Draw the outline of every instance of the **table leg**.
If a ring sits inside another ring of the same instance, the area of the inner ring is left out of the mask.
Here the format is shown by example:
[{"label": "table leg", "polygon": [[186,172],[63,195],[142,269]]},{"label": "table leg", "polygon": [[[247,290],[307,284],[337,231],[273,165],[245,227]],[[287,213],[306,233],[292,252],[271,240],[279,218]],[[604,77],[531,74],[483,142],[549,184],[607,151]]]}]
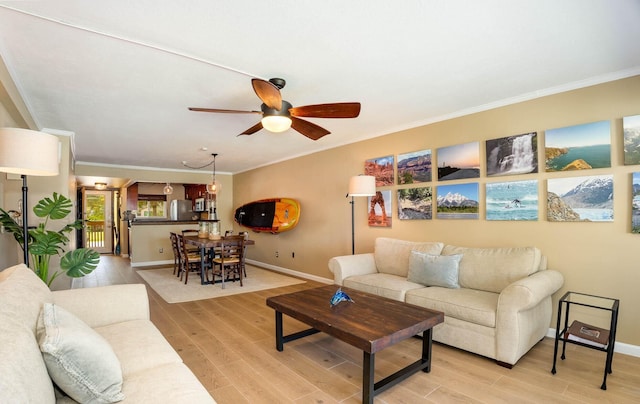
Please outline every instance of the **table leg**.
[{"label": "table leg", "polygon": [[369,353],[365,351],[363,354],[363,394],[362,403],[366,403],[370,404],[373,403],[375,383],[374,385],[374,376],[375,354]]},{"label": "table leg", "polygon": [[422,343],[422,362],[428,364],[421,370],[426,373],[429,373],[431,369],[432,345],[432,330],[431,328],[423,332]]},{"label": "table leg", "polygon": [[276,348],[279,352],[283,351],[283,343],[284,345],[283,336],[282,312],[276,310],[275,313],[275,321],[276,343]]},{"label": "table leg", "polygon": [[560,336],[561,328],[560,330],[561,322],[562,306],[562,302],[559,302],[558,305],[557,319],[556,330],[556,334],[555,336],[554,347],[553,364],[551,372],[552,374],[556,374],[556,366],[558,347]]},{"label": "table leg", "polygon": [[207,284],[205,273],[205,249],[204,247],[200,247],[200,264],[201,268],[200,272],[201,280],[201,285],[203,285]]}]

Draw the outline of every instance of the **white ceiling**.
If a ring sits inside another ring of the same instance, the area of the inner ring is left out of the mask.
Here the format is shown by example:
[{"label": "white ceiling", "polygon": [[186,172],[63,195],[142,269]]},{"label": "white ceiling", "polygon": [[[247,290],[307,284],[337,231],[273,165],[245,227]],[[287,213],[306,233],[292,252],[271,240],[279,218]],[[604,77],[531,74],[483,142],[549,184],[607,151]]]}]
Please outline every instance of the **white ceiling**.
[{"label": "white ceiling", "polygon": [[[640,0],[614,0],[456,1],[414,0],[398,2],[375,0],[297,1],[293,0],[175,1],[164,0],[50,1],[0,1],[0,52],[38,128],[74,132],[76,161],[82,162],[181,170],[183,159],[194,165],[208,161],[211,152],[217,152],[217,171],[235,173],[274,162],[440,120],[553,93],[640,74]],[[262,130],[251,136],[235,136],[258,122],[258,115],[218,114],[187,111],[189,106],[245,110],[258,110],[261,103],[251,88],[251,77],[287,79],[282,97],[296,106],[321,103],[361,101],[363,110],[357,119],[308,119],[333,133],[315,142],[291,130],[278,135]]]}]

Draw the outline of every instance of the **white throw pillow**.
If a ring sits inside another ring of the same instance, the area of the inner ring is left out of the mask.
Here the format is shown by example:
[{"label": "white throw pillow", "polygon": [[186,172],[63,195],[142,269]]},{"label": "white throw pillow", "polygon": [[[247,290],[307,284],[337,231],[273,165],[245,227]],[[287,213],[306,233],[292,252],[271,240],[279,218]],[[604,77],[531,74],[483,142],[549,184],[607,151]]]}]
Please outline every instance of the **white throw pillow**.
[{"label": "white throw pillow", "polygon": [[460,288],[458,281],[459,269],[459,263],[463,255],[459,254],[446,256],[429,254],[416,251],[411,251],[409,263],[408,281],[422,284],[426,286],[436,286],[448,288]]},{"label": "white throw pillow", "polygon": [[76,401],[82,403],[113,403],[125,399],[122,390],[123,377],[119,361],[112,348],[106,340],[82,321],[64,309],[51,303],[45,303],[39,316],[37,330],[37,337],[49,375],[59,388]]}]

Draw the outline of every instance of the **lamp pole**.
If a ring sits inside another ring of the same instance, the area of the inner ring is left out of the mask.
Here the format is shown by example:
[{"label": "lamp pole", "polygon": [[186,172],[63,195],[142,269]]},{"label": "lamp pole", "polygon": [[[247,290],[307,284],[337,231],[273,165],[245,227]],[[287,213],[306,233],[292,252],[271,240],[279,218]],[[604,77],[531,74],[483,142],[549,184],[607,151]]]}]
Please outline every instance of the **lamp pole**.
[{"label": "lamp pole", "polygon": [[351,216],[352,238],[352,255],[355,255],[355,227],[354,210],[354,206],[355,202],[354,197],[352,194],[350,203],[351,205]]},{"label": "lamp pole", "polygon": [[375,184],[375,176],[359,175],[351,178],[349,184],[349,190],[346,196],[351,196],[351,201],[349,202],[351,205],[352,249],[352,255],[355,255],[355,208],[354,210],[355,201],[354,197],[359,196],[357,197],[371,196],[375,195],[376,191]]}]

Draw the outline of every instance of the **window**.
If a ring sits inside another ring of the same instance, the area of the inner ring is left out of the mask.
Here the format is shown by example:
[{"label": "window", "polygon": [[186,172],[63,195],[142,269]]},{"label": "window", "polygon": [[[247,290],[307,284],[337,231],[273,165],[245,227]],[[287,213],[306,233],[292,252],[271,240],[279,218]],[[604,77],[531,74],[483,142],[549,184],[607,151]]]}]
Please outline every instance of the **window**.
[{"label": "window", "polygon": [[137,217],[142,218],[167,218],[166,197],[165,195],[139,195],[137,205]]}]

